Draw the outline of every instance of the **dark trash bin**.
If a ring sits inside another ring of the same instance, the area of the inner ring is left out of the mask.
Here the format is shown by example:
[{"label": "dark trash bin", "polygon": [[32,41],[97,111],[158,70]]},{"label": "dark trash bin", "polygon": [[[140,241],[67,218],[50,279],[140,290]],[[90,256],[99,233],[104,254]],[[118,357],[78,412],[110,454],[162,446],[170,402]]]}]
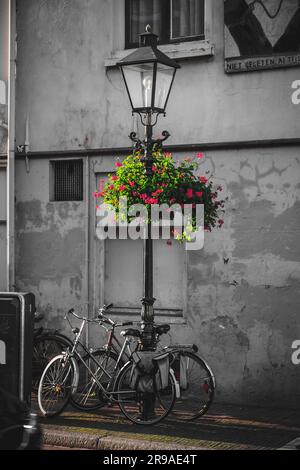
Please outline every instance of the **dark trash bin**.
[{"label": "dark trash bin", "polygon": [[31,397],[32,365],[33,335],[35,304],[35,298],[33,294],[29,293],[6,293],[0,292],[0,387],[5,391],[30,405]]}]

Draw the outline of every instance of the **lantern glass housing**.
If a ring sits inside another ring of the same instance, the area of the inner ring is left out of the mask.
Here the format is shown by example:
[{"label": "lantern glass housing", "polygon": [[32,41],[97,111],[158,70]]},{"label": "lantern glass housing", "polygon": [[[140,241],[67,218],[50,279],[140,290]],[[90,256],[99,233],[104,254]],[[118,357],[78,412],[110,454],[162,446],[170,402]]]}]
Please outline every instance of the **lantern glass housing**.
[{"label": "lantern glass housing", "polygon": [[121,69],[126,86],[127,91],[133,112],[144,113],[164,113],[166,108],[176,71],[180,66],[174,61],[157,49],[157,36],[149,31],[141,35],[140,48],[122,60],[118,64]]}]

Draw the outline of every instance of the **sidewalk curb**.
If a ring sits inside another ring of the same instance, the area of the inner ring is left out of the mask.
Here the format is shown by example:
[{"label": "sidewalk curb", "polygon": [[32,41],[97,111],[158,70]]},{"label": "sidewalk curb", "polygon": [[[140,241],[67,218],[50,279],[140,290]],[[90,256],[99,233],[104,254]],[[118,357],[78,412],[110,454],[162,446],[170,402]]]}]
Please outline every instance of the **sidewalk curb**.
[{"label": "sidewalk curb", "polygon": [[300,437],[289,442],[283,446],[278,449],[279,450],[300,450]]},{"label": "sidewalk curb", "polygon": [[209,450],[205,448],[193,446],[181,446],[177,444],[163,443],[155,441],[150,441],[129,439],[114,437],[104,437],[92,436],[85,433],[67,432],[66,431],[52,432],[48,430],[43,430],[43,443],[47,445],[74,448],[78,448],[94,450]]}]

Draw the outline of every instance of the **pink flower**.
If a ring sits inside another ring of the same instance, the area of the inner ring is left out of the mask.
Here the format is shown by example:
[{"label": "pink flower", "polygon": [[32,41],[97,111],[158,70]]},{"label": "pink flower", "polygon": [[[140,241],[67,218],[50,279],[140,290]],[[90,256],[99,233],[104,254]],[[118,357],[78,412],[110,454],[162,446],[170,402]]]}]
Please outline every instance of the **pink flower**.
[{"label": "pink flower", "polygon": [[122,166],[122,163],[120,162],[116,162],[115,165],[118,169],[119,168]]},{"label": "pink flower", "polygon": [[207,232],[211,232],[211,228],[208,226],[204,226],[204,230]]},{"label": "pink flower", "polygon": [[201,191],[195,191],[196,196],[200,198],[203,196],[203,192]]},{"label": "pink flower", "polygon": [[96,198],[103,197],[103,191],[98,191],[100,192],[93,192],[93,196]]},{"label": "pink flower", "polygon": [[170,200],[170,204],[172,204],[176,202],[176,199],[175,198],[171,198]]},{"label": "pink flower", "polygon": [[135,183],[131,181],[130,180],[129,185],[132,187],[134,187]]},{"label": "pink flower", "polygon": [[109,188],[111,190],[115,189],[114,188],[114,185],[110,185]]},{"label": "pink flower", "polygon": [[223,223],[224,225],[224,220],[223,219],[219,219],[218,221],[219,227],[222,227]]},{"label": "pink flower", "polygon": [[158,199],[156,198],[149,198],[144,202],[151,204],[156,204],[158,203]]},{"label": "pink flower", "polygon": [[125,185],[121,184],[123,185],[120,185],[119,190],[122,191],[126,190],[127,189]]},{"label": "pink flower", "polygon": [[203,183],[206,184],[208,180],[207,179],[205,176],[199,176],[199,180]]},{"label": "pink flower", "polygon": [[152,167],[152,171],[155,172],[157,171],[157,168],[153,165]]},{"label": "pink flower", "polygon": [[165,152],[164,155],[166,158],[171,158],[172,156],[172,154],[168,152]]},{"label": "pink flower", "polygon": [[163,192],[163,190],[161,189],[157,189],[156,191],[152,193],[152,196],[156,197],[157,196]]},{"label": "pink flower", "polygon": [[118,179],[119,178],[115,175],[111,177],[112,182],[113,181],[117,181]]},{"label": "pink flower", "polygon": [[201,152],[200,152],[196,154],[196,157],[200,159],[203,158],[204,158],[204,154]]},{"label": "pink flower", "polygon": [[100,181],[99,188],[101,192],[103,189],[104,183],[105,183],[104,179],[100,179]]},{"label": "pink flower", "polygon": [[132,191],[132,194],[135,198],[137,196],[137,192],[136,191]]},{"label": "pink flower", "polygon": [[190,198],[190,200],[193,196],[193,189],[189,188],[186,193],[187,198]]},{"label": "pink flower", "polygon": [[141,199],[145,200],[147,198],[147,194],[143,193],[145,194],[141,194],[140,197]]}]

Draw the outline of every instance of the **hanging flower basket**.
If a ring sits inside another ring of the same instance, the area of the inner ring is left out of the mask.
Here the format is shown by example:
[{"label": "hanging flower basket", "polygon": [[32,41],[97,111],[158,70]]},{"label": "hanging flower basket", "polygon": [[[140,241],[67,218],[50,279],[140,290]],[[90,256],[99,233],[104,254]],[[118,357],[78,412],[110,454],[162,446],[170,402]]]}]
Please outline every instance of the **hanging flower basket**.
[{"label": "hanging flower basket", "polygon": [[[153,204],[166,204],[170,206],[178,204],[183,208],[186,203],[195,209],[197,204],[204,204],[204,229],[209,232],[215,227],[222,227],[224,222],[220,215],[224,212],[224,205],[225,201],[219,198],[219,192],[223,190],[221,186],[214,188],[212,178],[196,174],[199,166],[198,162],[187,157],[182,161],[175,162],[171,153],[165,153],[161,150],[155,150],[153,154],[152,174],[150,178],[146,175],[143,155],[138,153],[132,153],[122,162],[115,162],[116,172],[109,175],[109,179],[104,188],[93,194],[97,198],[102,198],[102,203],[108,204],[114,207],[118,219],[120,209],[119,202],[121,197],[126,197],[128,207],[138,204],[142,204],[146,207],[149,215]],[[194,210],[190,222],[190,231],[195,231],[199,228]],[[179,240],[187,239],[185,232],[179,236],[174,236]],[[197,157],[201,159],[203,155],[199,153]]]}]

